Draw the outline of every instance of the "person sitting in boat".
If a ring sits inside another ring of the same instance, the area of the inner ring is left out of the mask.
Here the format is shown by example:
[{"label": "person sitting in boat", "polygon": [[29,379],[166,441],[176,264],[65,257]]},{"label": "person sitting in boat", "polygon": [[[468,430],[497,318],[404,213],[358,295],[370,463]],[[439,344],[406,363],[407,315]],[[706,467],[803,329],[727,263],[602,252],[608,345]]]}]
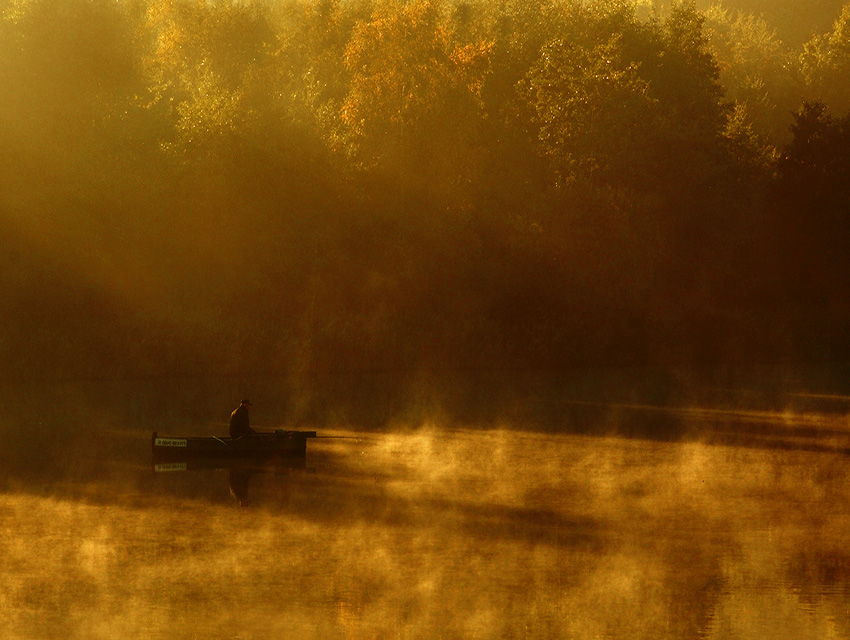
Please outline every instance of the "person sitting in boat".
[{"label": "person sitting in boat", "polygon": [[249,418],[249,408],[252,406],[249,400],[245,399],[240,404],[231,414],[229,425],[230,433],[230,438],[238,438],[247,435],[257,433],[250,427]]}]

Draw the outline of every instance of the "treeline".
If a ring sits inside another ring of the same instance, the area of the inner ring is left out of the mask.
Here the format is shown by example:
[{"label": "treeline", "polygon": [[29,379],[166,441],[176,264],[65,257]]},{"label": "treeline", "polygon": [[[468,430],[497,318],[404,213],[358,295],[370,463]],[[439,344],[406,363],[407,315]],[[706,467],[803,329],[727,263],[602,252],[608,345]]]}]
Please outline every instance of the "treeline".
[{"label": "treeline", "polygon": [[[697,7],[703,10],[714,10],[715,6],[719,5],[747,16],[752,16],[765,20],[783,41],[795,48],[800,47],[815,36],[832,30],[836,18],[842,10],[843,0],[815,0],[803,6],[795,0],[726,0],[719,2],[708,0],[697,0]],[[671,4],[663,0],[644,0],[644,2],[655,10],[663,10]]]},{"label": "treeline", "polygon": [[389,372],[400,387],[427,370],[474,378],[480,371],[555,370],[598,365],[672,365],[842,361],[850,357],[847,241],[850,206],[850,4],[844,7],[832,29],[796,48],[785,45],[765,19],[726,9],[700,10],[688,3],[652,11],[626,1],[293,0],[288,2],[201,2],[174,0],[6,0],[0,3],[0,93],[2,292],[0,355],[8,376],[285,375],[300,390],[318,373]]}]

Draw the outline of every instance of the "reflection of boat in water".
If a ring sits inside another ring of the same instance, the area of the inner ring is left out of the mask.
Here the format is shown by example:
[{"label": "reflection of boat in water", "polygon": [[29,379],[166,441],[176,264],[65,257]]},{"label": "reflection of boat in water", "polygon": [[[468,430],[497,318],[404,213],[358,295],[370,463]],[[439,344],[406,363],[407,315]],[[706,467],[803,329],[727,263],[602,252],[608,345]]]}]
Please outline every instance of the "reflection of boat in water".
[{"label": "reflection of boat in water", "polygon": [[307,460],[303,448],[297,451],[264,450],[262,455],[240,455],[207,453],[181,456],[178,452],[171,452],[168,456],[157,455],[156,448],[153,458],[153,471],[158,474],[169,474],[182,475],[178,472],[216,472],[227,471],[230,493],[239,502],[240,506],[248,506],[252,502],[249,498],[249,489],[255,476],[262,476],[268,478],[287,478],[292,472],[299,473],[307,471]]},{"label": "reflection of boat in water", "polygon": [[153,470],[157,473],[190,472],[201,471],[231,470],[235,469],[248,471],[252,473],[265,472],[286,472],[292,470],[307,469],[306,456],[288,455],[255,460],[250,458],[237,458],[230,456],[208,456],[185,458],[174,456],[167,458],[153,457]]},{"label": "reflection of boat in water", "polygon": [[211,436],[161,436],[155,431],[152,436],[151,443],[154,457],[163,459],[213,457],[225,458],[236,457],[259,458],[273,456],[305,456],[307,439],[316,437],[316,431],[292,431],[279,429],[273,432],[258,433],[235,438]]}]

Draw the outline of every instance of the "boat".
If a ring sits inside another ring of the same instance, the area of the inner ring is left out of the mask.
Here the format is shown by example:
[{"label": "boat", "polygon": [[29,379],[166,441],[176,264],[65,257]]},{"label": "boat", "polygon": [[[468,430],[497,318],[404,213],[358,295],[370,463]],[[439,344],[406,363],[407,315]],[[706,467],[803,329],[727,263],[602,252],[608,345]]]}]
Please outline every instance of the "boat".
[{"label": "boat", "polygon": [[163,436],[154,430],[151,441],[153,455],[157,458],[183,459],[191,457],[258,457],[282,455],[287,456],[305,456],[307,439],[316,437],[316,431],[295,431],[278,429],[272,432],[260,432],[235,438],[212,436]]}]

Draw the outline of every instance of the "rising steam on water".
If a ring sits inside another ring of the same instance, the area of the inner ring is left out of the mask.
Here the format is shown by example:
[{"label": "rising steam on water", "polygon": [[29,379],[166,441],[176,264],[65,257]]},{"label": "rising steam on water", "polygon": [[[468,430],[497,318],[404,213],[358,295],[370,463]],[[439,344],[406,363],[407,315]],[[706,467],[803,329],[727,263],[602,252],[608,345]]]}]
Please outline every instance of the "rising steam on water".
[{"label": "rising steam on water", "polygon": [[225,473],[123,475],[86,490],[56,487],[52,493],[3,494],[0,504],[5,522],[14,523],[1,540],[3,633],[9,637],[64,638],[139,636],[154,638],[231,637],[259,638],[282,633],[298,638],[367,638],[386,635],[429,638],[444,635],[481,638],[728,637],[728,632],[763,639],[790,628],[809,638],[842,623],[847,583],[841,572],[825,577],[819,571],[848,562],[842,529],[847,517],[847,471],[843,455],[710,444],[494,431],[447,430],[431,426],[413,432],[317,442],[304,472],[258,474],[252,481],[253,505],[240,510],[229,497]]}]

